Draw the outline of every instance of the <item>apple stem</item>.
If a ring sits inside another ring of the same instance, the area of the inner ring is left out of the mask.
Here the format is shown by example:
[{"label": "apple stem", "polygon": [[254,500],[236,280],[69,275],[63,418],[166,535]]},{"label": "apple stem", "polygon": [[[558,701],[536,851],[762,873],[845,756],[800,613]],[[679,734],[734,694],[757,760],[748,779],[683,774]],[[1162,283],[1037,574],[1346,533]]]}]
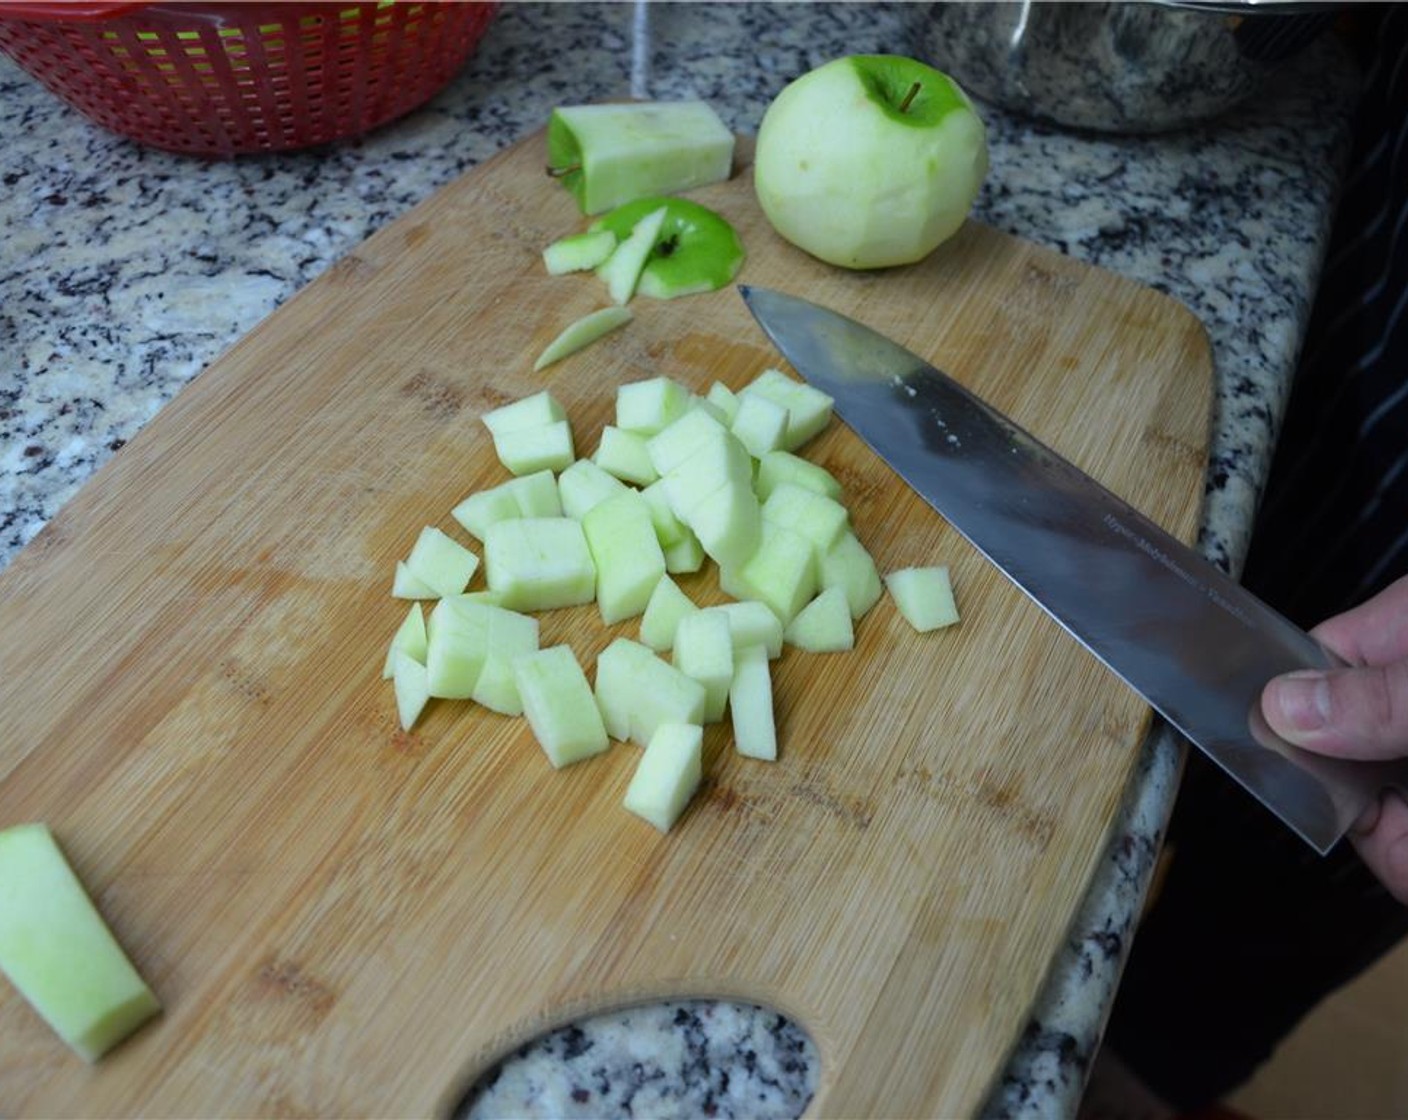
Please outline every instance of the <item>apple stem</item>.
[{"label": "apple stem", "polygon": [[563,177],[574,172],[581,170],[581,163],[575,163],[561,167],[556,167],[550,166],[546,167],[546,173],[549,177],[558,178]]},{"label": "apple stem", "polygon": [[922,88],[922,83],[916,81],[911,86],[898,108],[900,113],[907,112],[912,102]]}]

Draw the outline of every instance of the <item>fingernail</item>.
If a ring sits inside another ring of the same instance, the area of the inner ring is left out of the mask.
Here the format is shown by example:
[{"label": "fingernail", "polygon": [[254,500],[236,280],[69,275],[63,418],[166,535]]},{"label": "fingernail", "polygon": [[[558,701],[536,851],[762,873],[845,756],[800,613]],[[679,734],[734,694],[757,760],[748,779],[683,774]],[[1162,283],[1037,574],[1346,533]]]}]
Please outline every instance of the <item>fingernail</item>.
[{"label": "fingernail", "polygon": [[1312,670],[1291,673],[1279,678],[1275,685],[1275,699],[1285,720],[1294,728],[1304,731],[1314,731],[1323,728],[1329,720],[1329,683],[1325,674]]}]

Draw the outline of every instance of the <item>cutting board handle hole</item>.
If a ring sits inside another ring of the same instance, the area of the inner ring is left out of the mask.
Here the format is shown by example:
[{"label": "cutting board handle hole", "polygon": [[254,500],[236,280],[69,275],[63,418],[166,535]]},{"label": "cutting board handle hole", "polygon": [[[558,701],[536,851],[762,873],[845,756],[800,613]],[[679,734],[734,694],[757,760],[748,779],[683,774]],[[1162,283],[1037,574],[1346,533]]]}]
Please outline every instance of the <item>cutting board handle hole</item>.
[{"label": "cutting board handle hole", "polygon": [[580,1019],[528,1040],[497,1061],[460,1096],[451,1114],[453,1120],[482,1120],[523,1116],[526,1108],[543,1114],[606,1117],[658,1112],[662,1102],[669,1101],[669,1111],[697,1115],[734,1111],[725,1102],[746,1102],[750,1117],[801,1117],[815,1093],[820,1070],[819,1050],[800,1024],[776,1010],[750,1003],[696,999],[678,999],[630,1006]]}]

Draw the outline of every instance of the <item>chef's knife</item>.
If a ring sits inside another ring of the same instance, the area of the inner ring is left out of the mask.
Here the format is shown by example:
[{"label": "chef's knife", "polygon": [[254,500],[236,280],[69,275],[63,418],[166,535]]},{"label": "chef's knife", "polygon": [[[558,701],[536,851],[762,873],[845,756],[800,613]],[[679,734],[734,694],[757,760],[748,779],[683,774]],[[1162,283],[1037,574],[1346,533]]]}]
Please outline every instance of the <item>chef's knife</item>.
[{"label": "chef's knife", "polygon": [[739,287],[747,306],[783,355],[806,380],[833,397],[839,416],[963,536],[1171,723],[1315,849],[1325,854],[1387,785],[1404,788],[1404,765],[1329,759],[1300,750],[1276,736],[1260,717],[1260,691],[1273,676],[1293,669],[1330,667],[1336,660],[1311,638],[1204,559],[928,362],[875,331],[826,308],[770,289]]}]

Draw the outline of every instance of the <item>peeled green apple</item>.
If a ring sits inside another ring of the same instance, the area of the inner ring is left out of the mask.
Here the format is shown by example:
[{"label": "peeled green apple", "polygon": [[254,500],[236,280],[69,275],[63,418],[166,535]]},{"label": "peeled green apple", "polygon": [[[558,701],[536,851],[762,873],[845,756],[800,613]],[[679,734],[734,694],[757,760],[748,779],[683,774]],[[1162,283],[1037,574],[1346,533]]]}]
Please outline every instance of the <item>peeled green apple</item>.
[{"label": "peeled green apple", "polygon": [[871,269],[911,263],[922,259],[962,226],[986,174],[988,163],[985,127],[965,94],[948,76],[914,59],[892,55],[856,55],[836,59],[801,76],[783,89],[766,111],[758,133],[755,156],[755,189],[761,208],[779,235],[825,262],[853,269]]}]

